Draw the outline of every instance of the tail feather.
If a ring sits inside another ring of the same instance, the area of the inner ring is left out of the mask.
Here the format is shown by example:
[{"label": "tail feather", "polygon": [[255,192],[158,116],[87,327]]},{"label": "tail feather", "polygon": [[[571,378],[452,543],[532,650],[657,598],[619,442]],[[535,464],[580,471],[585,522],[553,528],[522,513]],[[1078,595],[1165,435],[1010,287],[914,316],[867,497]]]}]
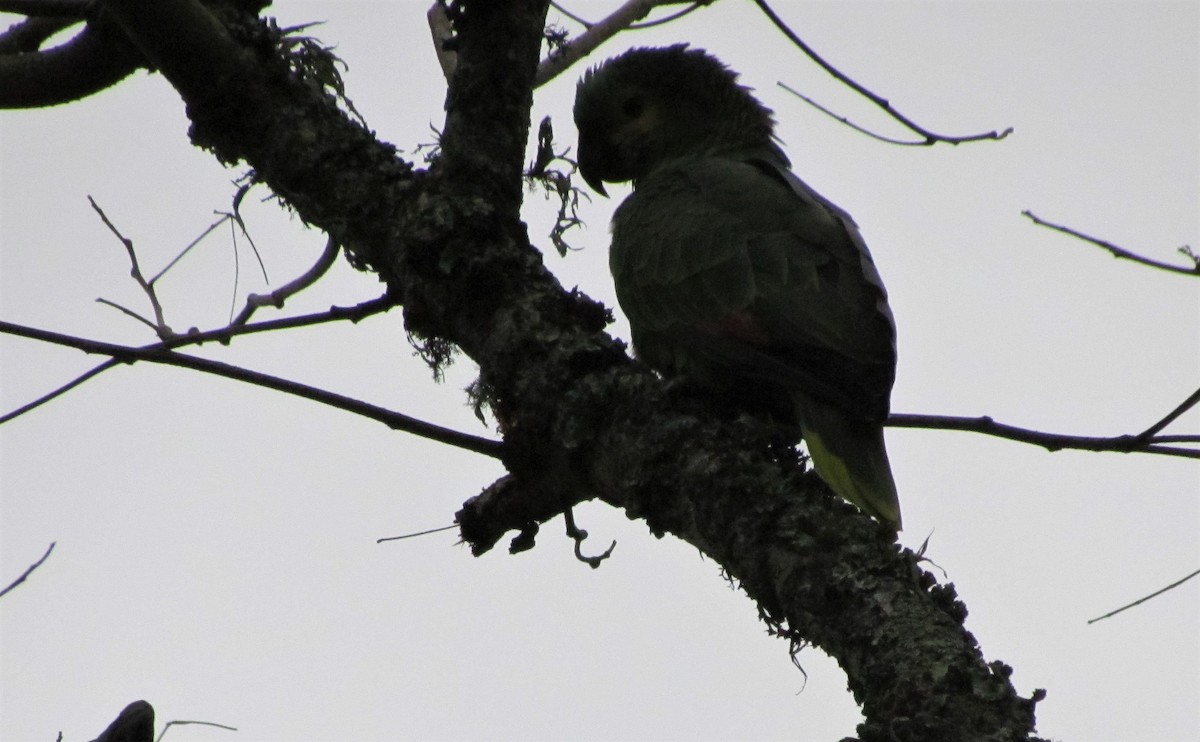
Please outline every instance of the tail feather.
[{"label": "tail feather", "polygon": [[817,474],[839,495],[882,522],[888,523],[899,531],[902,525],[898,496],[887,455],[881,426],[845,418],[845,414],[829,408],[815,409],[813,405],[804,405],[803,413],[804,437]]}]

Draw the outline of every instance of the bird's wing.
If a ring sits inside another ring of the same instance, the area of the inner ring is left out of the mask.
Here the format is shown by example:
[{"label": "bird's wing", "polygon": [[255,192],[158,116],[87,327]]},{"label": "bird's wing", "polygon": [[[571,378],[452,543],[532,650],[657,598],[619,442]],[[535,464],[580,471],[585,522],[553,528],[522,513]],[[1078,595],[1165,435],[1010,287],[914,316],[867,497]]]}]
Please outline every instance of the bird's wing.
[{"label": "bird's wing", "polygon": [[757,380],[814,396],[867,420],[886,417],[895,364],[894,326],[882,284],[854,222],[785,169],[764,161],[707,158],[676,162],[658,169],[638,182],[634,191],[614,216],[611,263],[620,302],[634,329],[635,348],[655,365],[694,374],[697,364],[746,380]]}]

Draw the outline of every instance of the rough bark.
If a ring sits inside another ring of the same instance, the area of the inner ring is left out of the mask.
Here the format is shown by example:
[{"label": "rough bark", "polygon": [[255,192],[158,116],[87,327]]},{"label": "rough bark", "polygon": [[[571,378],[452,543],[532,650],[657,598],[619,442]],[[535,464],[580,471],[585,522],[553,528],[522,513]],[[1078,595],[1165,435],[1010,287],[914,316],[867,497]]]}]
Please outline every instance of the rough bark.
[{"label": "rough bark", "polygon": [[227,163],[244,162],[306,220],[345,246],[354,263],[378,272],[404,310],[408,330],[435,343],[452,343],[479,363],[485,395],[506,427],[504,461],[511,475],[459,513],[465,539],[482,552],[513,527],[530,537],[539,523],[586,499],[599,498],[646,522],[656,534],[671,533],[710,555],[757,601],[767,622],[793,641],[816,644],[839,661],[867,718],[857,732],[863,740],[1022,740],[1032,738],[1035,701],[1017,696],[1003,663],[986,663],[973,637],[962,626],[966,611],[950,586],[940,586],[876,523],[833,496],[753,420],[720,415],[676,386],[666,385],[627,357],[623,345],[603,333],[607,311],[586,297],[565,291],[544,267],[519,218],[524,150],[546,2],[542,0],[478,0],[453,4],[458,64],[450,84],[440,158],[428,171],[418,171],[340,111],[325,90],[289,64],[274,35],[248,15],[212,12],[196,0],[106,0],[105,6],[135,46],[181,94],[187,105],[193,141]]}]

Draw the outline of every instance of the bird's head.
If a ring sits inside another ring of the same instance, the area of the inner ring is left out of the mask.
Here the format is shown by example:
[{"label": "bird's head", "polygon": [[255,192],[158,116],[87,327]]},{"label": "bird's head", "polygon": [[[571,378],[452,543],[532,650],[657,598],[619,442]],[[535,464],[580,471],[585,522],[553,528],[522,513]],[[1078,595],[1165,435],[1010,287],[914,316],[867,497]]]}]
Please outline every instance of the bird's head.
[{"label": "bird's head", "polygon": [[737,75],[715,58],[700,49],[690,49],[684,44],[663,48],[637,48],[606,61],[586,72],[578,84],[573,116],[579,132],[578,161],[583,180],[603,195],[603,182],[636,181],[664,163],[684,157],[759,151],[779,151],[773,142],[773,115],[737,81]]}]

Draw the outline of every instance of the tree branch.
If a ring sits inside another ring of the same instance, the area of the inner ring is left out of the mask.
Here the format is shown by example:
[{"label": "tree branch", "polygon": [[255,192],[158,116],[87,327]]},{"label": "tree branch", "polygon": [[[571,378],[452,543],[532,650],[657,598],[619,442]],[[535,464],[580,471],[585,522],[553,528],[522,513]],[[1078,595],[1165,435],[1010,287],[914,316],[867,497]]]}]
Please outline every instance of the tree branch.
[{"label": "tree branch", "polygon": [[261,40],[242,48],[235,25],[220,27],[189,0],[107,0],[111,13],[187,102],[194,140],[227,162],[248,161],[263,182],[348,251],[353,261],[378,271],[404,305],[407,329],[418,337],[455,344],[480,364],[483,395],[506,426],[503,460],[514,482],[512,491],[559,508],[597,496],[646,522],[655,533],[672,532],[720,562],[788,637],[809,639],[838,659],[867,718],[859,730],[862,740],[1025,739],[1031,734],[1035,701],[1017,697],[1005,665],[985,662],[975,640],[961,625],[966,612],[950,589],[919,570],[912,554],[899,554],[886,529],[829,493],[814,476],[766,452],[762,427],[722,421],[704,406],[674,395],[603,332],[607,311],[584,296],[566,292],[547,270],[520,220],[523,163],[546,0],[460,0],[453,18],[458,61],[447,96],[441,156],[429,172],[416,173],[318,91],[277,73],[288,64],[262,52]]},{"label": "tree branch", "polygon": [[[588,24],[568,13],[563,14],[586,26],[585,32],[554,50],[538,67],[534,87],[540,87],[554,78],[596,49],[601,44],[622,31],[630,29],[656,7],[675,4],[684,4],[689,0],[628,0],[602,20]],[[674,15],[670,20],[679,15],[685,14],[708,2],[692,2],[693,7]]]},{"label": "tree branch", "polygon": [[147,281],[141,271],[134,246],[132,240],[124,236],[110,220],[93,198],[89,195],[88,200],[93,209],[110,231],[124,246],[131,265],[130,275],[146,295],[151,304],[154,315],[154,321],[146,320],[135,313],[108,300],[100,299],[99,301],[118,309],[150,326],[163,341],[175,334],[165,322],[163,310],[152,281]]},{"label": "tree branch", "polygon": [[[771,8],[765,0],[754,0],[760,9],[777,28],[781,32],[808,57],[837,80],[869,100],[902,125],[923,138],[921,142],[905,142],[893,140],[870,133],[858,126],[850,124],[846,119],[834,116],[858,131],[869,134],[875,138],[898,144],[922,146],[930,146],[940,141],[955,145],[979,140],[1001,140],[1013,132],[1011,127],[999,132],[995,131],[965,136],[952,136],[937,134],[919,125],[895,109],[888,100],[872,92],[830,64],[818,54],[793,31],[782,20]],[[834,115],[826,109],[816,106],[829,115]],[[806,96],[799,96],[805,100],[812,103]]]},{"label": "tree branch", "polygon": [[1163,444],[1174,442],[1200,442],[1200,436],[1157,436],[1156,434],[1200,400],[1200,389],[1170,413],[1142,433],[1103,437],[1070,435],[1038,431],[997,422],[989,416],[965,417],[912,414],[891,414],[886,424],[891,427],[936,429],[972,432],[1040,446],[1052,452],[1067,449],[1100,452],[1145,453],[1200,459],[1200,449],[1178,448]]},{"label": "tree branch", "polygon": [[4,54],[0,55],[0,108],[30,108],[55,105],[79,99],[108,88],[128,76],[144,64],[142,57],[117,33],[108,24],[101,21],[92,21],[69,42],[51,49],[34,53],[26,47],[35,38],[39,46],[48,36],[43,32],[53,29],[53,25],[40,23],[20,34],[18,41],[5,44]]},{"label": "tree branch", "polygon": [[1200,570],[1196,570],[1183,578],[1152,593],[1130,603],[1100,616],[1086,621],[1089,625],[1116,615],[1126,610],[1137,606],[1175,588],[1200,574]]},{"label": "tree branch", "polygon": [[45,41],[59,32],[79,22],[77,19],[49,18],[28,18],[12,25],[0,34],[0,58],[10,55],[37,52]]},{"label": "tree branch", "polygon": [[1071,236],[1105,249],[1116,258],[1130,260],[1134,262],[1171,272],[1194,276],[1200,276],[1200,258],[1196,257],[1187,247],[1180,248],[1179,252],[1193,259],[1193,265],[1189,267],[1170,264],[1139,255],[1105,240],[1090,236],[1065,226],[1043,220],[1028,210],[1023,210],[1022,214],[1030,219],[1033,223]]},{"label": "tree branch", "polygon": [[[302,327],[334,321],[348,320],[355,323],[374,314],[386,311],[395,305],[394,301],[385,296],[350,307],[332,307],[330,311],[236,326],[229,326],[205,332],[195,332],[184,335],[177,335],[164,342],[143,346],[143,349],[171,349],[213,341],[227,345],[234,336],[277,330]],[[1,425],[51,401],[99,374],[119,364],[117,360],[111,359],[100,364],[64,385],[0,417]]]},{"label": "tree branch", "polygon": [[337,393],[225,363],[179,353],[168,349],[162,344],[140,348],[97,341],[0,321],[0,332],[73,348],[92,354],[102,354],[124,363],[142,361],[186,368],[275,390],[314,401],[380,422],[395,430],[399,430],[467,450],[498,458],[500,454],[500,442],[452,430]]},{"label": "tree branch", "polygon": [[286,300],[312,285],[327,273],[334,263],[339,253],[339,245],[330,239],[322,253],[309,269],[288,283],[264,295],[252,294],[248,297],[245,305],[239,314],[230,322],[230,326],[245,326],[256,310],[265,306],[282,308]]},{"label": "tree branch", "polygon": [[838,114],[817,102],[817,101],[782,82],[777,82],[778,86],[802,100],[825,115],[858,132],[873,139],[889,144],[900,146],[928,146],[929,142],[925,140],[919,140],[913,141],[897,139],[879,134],[851,121],[848,117]]},{"label": "tree branch", "polygon": [[[1144,441],[1151,441],[1162,430],[1183,414],[1200,402],[1200,390],[1199,388],[1174,409],[1158,421],[1137,435],[1138,439]],[[1195,438],[1191,436],[1187,438]],[[1180,438],[1176,436],[1175,439]]]},{"label": "tree branch", "polygon": [[29,566],[26,570],[7,586],[0,591],[0,598],[22,583],[38,568],[47,560],[57,543],[52,541],[45,553],[35,562]]},{"label": "tree branch", "polygon": [[33,17],[53,17],[70,18],[81,20],[87,15],[93,4],[92,0],[0,0],[0,13],[7,13],[18,14]]}]

